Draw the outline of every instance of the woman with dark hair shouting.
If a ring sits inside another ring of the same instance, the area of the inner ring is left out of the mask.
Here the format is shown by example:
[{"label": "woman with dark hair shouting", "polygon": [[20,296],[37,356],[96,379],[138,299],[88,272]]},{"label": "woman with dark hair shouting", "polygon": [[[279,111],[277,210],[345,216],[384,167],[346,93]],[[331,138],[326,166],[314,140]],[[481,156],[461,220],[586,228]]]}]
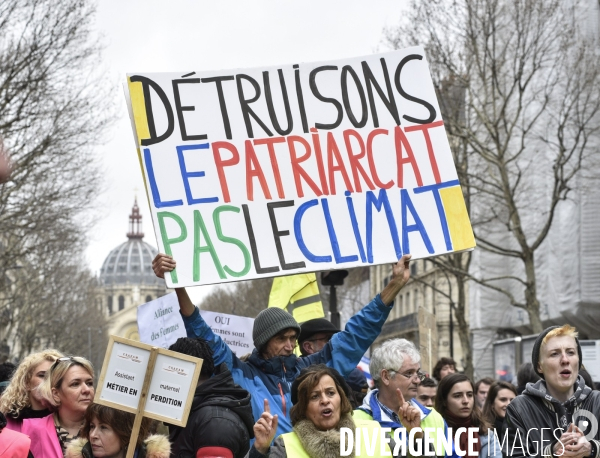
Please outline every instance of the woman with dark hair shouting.
[{"label": "woman with dark hair shouting", "polygon": [[[376,421],[352,419],[352,408],[348,399],[349,388],[344,380],[336,370],[321,364],[308,367],[302,371],[292,386],[292,398],[294,405],[290,412],[293,432],[280,435],[271,446],[277,427],[278,417],[270,414],[268,403],[265,399],[265,411],[254,427],[256,440],[249,453],[249,458],[257,458],[267,456],[271,458],[282,458],[287,457],[300,458],[311,457],[328,458],[339,457],[341,450],[352,449],[347,456],[353,457],[359,453],[353,449],[354,443],[352,439],[358,428],[365,428],[369,430],[369,438],[375,435],[377,442],[374,448],[375,454],[368,454],[363,440],[361,443],[360,456],[381,456],[380,425]],[[352,435],[340,433],[343,427],[352,430]],[[390,456],[390,448],[384,444],[388,456]]]}]

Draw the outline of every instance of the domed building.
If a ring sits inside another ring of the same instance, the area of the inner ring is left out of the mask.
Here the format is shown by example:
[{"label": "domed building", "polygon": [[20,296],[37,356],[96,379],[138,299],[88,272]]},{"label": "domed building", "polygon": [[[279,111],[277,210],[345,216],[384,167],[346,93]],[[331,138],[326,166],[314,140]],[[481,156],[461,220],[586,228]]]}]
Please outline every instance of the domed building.
[{"label": "domed building", "polygon": [[115,248],[108,254],[102,266],[99,278],[102,290],[104,311],[109,317],[109,333],[130,339],[139,340],[139,336],[137,324],[137,306],[155,299],[167,293],[164,281],[155,276],[151,266],[153,260],[158,252],[154,247],[143,241],[142,220],[136,198],[129,219],[129,229],[126,235],[128,240]]}]

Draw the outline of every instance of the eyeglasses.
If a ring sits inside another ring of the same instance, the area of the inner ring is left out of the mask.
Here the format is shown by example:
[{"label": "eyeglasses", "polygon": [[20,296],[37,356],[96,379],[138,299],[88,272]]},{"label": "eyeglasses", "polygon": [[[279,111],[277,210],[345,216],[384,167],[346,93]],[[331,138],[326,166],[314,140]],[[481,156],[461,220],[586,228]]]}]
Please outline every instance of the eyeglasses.
[{"label": "eyeglasses", "polygon": [[79,360],[82,359],[79,357],[67,356],[65,357],[61,357],[55,360],[50,369],[51,370],[55,368],[60,362],[68,361],[72,361],[76,363],[81,365],[83,363]]},{"label": "eyeglasses", "polygon": [[[423,381],[426,377],[426,374],[424,373],[420,370],[416,371],[411,371],[403,373],[400,373],[400,374],[407,379],[412,379],[416,377],[419,381]],[[397,370],[391,369],[386,369],[390,372],[399,373],[399,372]]]}]

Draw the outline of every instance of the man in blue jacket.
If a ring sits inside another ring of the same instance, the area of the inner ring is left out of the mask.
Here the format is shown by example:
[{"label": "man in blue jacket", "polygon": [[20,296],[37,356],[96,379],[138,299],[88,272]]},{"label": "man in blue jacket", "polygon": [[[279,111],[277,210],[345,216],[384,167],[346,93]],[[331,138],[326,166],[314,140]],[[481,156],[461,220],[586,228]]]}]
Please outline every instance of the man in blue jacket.
[{"label": "man in blue jacket", "polygon": [[[297,357],[294,352],[300,327],[290,313],[278,308],[268,308],[260,312],[255,319],[253,331],[254,350],[246,362],[241,361],[218,335],[214,334],[191,301],[184,287],[175,289],[188,338],[200,337],[208,341],[212,349],[215,367],[224,362],[231,371],[234,381],[252,394],[252,408],[254,417],[257,421],[263,412],[265,398],[269,401],[271,412],[279,417],[277,435],[292,432],[289,411],[292,405],[290,387],[302,369],[313,364],[322,363],[334,368],[344,376],[348,375],[357,365],[366,351],[377,337],[391,310],[394,299],[410,277],[409,262],[411,255],[404,255],[393,268],[392,278],[381,293],[348,321],[345,330],[334,335],[320,352],[304,357]],[[171,256],[158,253],[152,264],[155,274],[160,278],[164,278],[164,274],[173,270],[177,265]]]}]

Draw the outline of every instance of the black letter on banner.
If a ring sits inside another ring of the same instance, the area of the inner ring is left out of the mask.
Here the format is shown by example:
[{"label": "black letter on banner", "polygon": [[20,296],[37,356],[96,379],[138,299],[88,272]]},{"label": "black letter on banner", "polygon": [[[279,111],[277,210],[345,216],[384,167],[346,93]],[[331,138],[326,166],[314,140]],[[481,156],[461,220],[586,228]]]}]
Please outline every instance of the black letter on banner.
[{"label": "black letter on banner", "polygon": [[180,79],[172,81],[174,96],[176,110],[180,129],[182,138],[184,141],[189,140],[207,140],[207,134],[191,135],[187,135],[183,113],[185,111],[195,111],[195,106],[182,106],[181,103],[179,88],[179,84],[200,84],[200,78],[194,78],[192,79]]},{"label": "black letter on banner", "polygon": [[260,264],[256,243],[255,237],[251,221],[247,204],[242,204],[242,208],[247,229],[254,263],[257,274],[260,274],[276,272],[280,270],[277,266],[262,268]]},{"label": "black letter on banner", "polygon": [[[365,94],[358,76],[352,67],[347,65],[342,68],[341,79],[341,87],[344,106],[349,119],[355,128],[359,128],[364,127],[368,119],[368,112]],[[352,111],[349,99],[347,85],[347,77],[348,73],[352,76],[360,98],[361,102],[362,116],[360,121],[357,121]]]},{"label": "black letter on banner", "polygon": [[282,269],[285,270],[291,270],[305,267],[305,263],[303,261],[294,263],[286,263],[284,256],[280,238],[283,236],[289,236],[289,230],[280,231],[277,226],[274,209],[278,208],[294,206],[294,200],[289,201],[273,202],[268,203],[267,206],[271,223],[273,233],[278,255]]},{"label": "black letter on banner", "polygon": [[[267,127],[248,105],[258,100],[261,94],[260,86],[254,79],[244,74],[236,74],[236,80],[240,105],[243,114],[248,136],[250,138],[254,138],[250,117],[251,115],[255,120],[269,136],[273,136],[272,132]],[[250,99],[245,99],[244,96],[242,84],[242,79],[249,81],[255,90],[255,96]]]},{"label": "black letter on banner", "polygon": [[295,70],[295,77],[296,93],[298,101],[301,118],[304,133],[309,133],[308,127],[302,89],[300,80],[299,65],[294,63],[293,67]]},{"label": "black letter on banner", "polygon": [[410,122],[418,124],[425,124],[432,123],[436,117],[436,112],[434,107],[428,102],[408,94],[403,89],[400,80],[401,72],[405,64],[411,60],[417,59],[418,60],[422,60],[423,56],[414,54],[405,57],[399,64],[395,73],[395,83],[398,91],[405,99],[422,105],[428,110],[430,114],[429,118],[422,120],[405,115],[403,115],[403,118]]},{"label": "black letter on banner", "polygon": [[216,84],[220,107],[221,112],[226,136],[227,139],[232,139],[231,129],[229,119],[221,82],[224,81],[234,80],[233,76],[223,76],[219,77],[201,78],[202,83],[206,83],[215,82]]},{"label": "black letter on banner", "polygon": [[372,87],[375,87],[376,91],[395,121],[397,126],[401,124],[390,81],[386,63],[384,58],[380,59],[388,95],[387,99],[366,61],[362,61],[362,66],[368,94],[371,111],[373,119],[374,127],[379,127],[379,123],[374,99]]},{"label": "black letter on banner", "polygon": [[336,70],[339,68],[336,66],[322,66],[312,70],[309,76],[309,84],[312,92],[315,97],[320,100],[324,102],[333,104],[336,108],[338,112],[338,116],[336,120],[333,124],[327,124],[315,123],[315,127],[318,129],[334,129],[340,125],[343,118],[343,109],[340,103],[335,99],[322,96],[318,90],[316,83],[316,77],[319,72],[329,70]]},{"label": "black letter on banner", "polygon": [[[146,116],[148,124],[148,129],[150,134],[150,138],[141,140],[141,146],[147,146],[158,143],[166,139],[172,134],[174,127],[174,118],[172,109],[169,101],[165,93],[157,83],[148,78],[143,76],[136,75],[129,78],[131,82],[141,82],[142,84],[145,104]],[[163,103],[167,116],[168,125],[166,130],[162,135],[157,137],[156,132],[153,115],[150,91],[149,87],[152,87]]]},{"label": "black letter on banner", "polygon": [[290,108],[286,86],[282,70],[278,68],[278,73],[282,92],[282,96],[285,108],[287,123],[287,128],[284,130],[280,127],[273,104],[268,71],[263,72],[264,89],[270,118],[274,128],[281,136],[285,136],[291,132],[293,128],[293,121]]}]

